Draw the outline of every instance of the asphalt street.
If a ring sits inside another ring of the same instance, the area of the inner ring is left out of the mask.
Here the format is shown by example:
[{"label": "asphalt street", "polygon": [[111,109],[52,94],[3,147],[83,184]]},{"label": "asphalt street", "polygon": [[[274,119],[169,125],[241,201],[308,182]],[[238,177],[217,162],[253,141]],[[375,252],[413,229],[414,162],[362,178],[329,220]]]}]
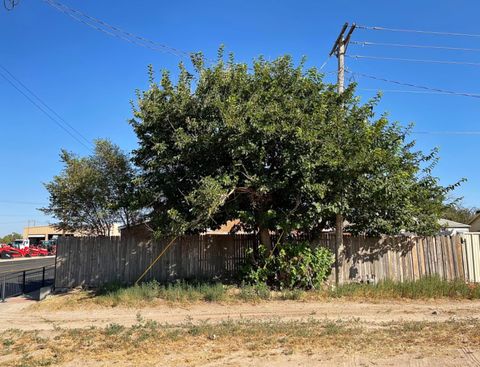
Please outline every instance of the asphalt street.
[{"label": "asphalt street", "polygon": [[55,265],[55,256],[46,256],[44,257],[40,257],[24,258],[8,260],[0,260],[0,275],[3,275],[11,273],[37,269],[45,267],[49,267]]}]

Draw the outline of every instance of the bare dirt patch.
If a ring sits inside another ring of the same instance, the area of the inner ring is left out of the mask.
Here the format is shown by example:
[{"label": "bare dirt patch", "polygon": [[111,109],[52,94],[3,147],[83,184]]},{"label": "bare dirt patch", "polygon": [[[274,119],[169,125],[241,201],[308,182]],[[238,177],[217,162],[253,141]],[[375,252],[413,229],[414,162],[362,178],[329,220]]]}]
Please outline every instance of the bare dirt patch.
[{"label": "bare dirt patch", "polygon": [[155,306],[138,308],[89,306],[85,309],[74,308],[66,311],[54,309],[49,311],[45,306],[52,305],[64,296],[55,296],[38,307],[29,302],[8,302],[0,307],[6,307],[0,325],[0,366],[38,366],[42,365],[69,366],[148,366],[157,365],[180,366],[340,366],[433,366],[480,366],[480,301],[434,300],[357,301],[341,299],[329,299],[321,301],[267,301],[256,303],[234,303],[198,302],[191,304],[175,304],[158,301]]},{"label": "bare dirt patch", "polygon": [[119,324],[110,324],[104,328],[63,329],[57,327],[50,332],[10,330],[0,333],[0,341],[3,345],[0,360],[1,366],[43,366],[47,365],[70,366],[106,366],[115,364],[121,366],[147,366],[158,365],[181,366],[285,366],[298,365],[331,366],[393,365],[402,366],[441,365],[447,366],[476,365],[480,348],[480,324],[477,320],[434,322],[401,322],[377,324],[373,329],[360,322],[342,321],[322,321],[311,319],[285,321],[227,320],[215,323],[186,321],[180,324],[160,324],[137,315],[136,323],[128,328]]},{"label": "bare dirt patch", "polygon": [[[8,313],[2,314],[4,322],[0,323],[0,330],[15,328],[23,330],[52,330],[56,326],[64,328],[80,328],[92,326],[103,327],[110,323],[117,323],[128,327],[135,323],[137,313],[148,319],[161,323],[169,323],[178,324],[190,318],[194,321],[206,321],[217,322],[228,319],[251,318],[261,320],[274,318],[283,321],[311,318],[318,320],[357,320],[370,325],[387,322],[410,321],[441,321],[480,318],[480,300],[413,300],[378,301],[373,302],[332,299],[321,301],[266,301],[258,303],[231,303],[199,302],[191,304],[172,304],[161,300],[154,306],[135,308],[95,306],[91,304],[69,310],[60,310],[55,307],[55,302],[69,296],[59,295],[37,304],[25,303],[8,304]],[[78,302],[83,306],[83,302],[73,297],[68,302]]]}]

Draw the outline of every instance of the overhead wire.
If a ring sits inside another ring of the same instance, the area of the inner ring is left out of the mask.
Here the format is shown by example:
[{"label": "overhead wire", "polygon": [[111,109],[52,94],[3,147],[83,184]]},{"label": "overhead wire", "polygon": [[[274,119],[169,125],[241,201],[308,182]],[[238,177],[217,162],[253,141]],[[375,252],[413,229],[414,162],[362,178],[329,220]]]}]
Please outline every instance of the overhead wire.
[{"label": "overhead wire", "polygon": [[411,29],[391,28],[376,26],[356,25],[356,28],[365,30],[382,31],[398,32],[409,33],[428,34],[433,35],[462,37],[476,37],[480,38],[480,34],[463,33],[453,32],[437,31],[421,30]]},{"label": "overhead wire", "polygon": [[357,90],[375,92],[382,91],[380,92],[391,93],[403,93],[424,94],[432,94],[445,95],[449,95],[450,93],[445,92],[441,92],[422,90],[401,89],[397,89],[369,88],[357,88]]},{"label": "overhead wire", "polygon": [[0,204],[13,204],[30,205],[48,205],[45,203],[34,202],[24,201],[6,200],[5,200],[0,200]]},{"label": "overhead wire", "polygon": [[399,85],[411,87],[431,91],[440,92],[448,94],[463,96],[475,98],[480,98],[480,94],[469,93],[465,92],[460,92],[443,89],[430,87],[416,84],[403,82],[399,81],[376,76],[359,72],[354,72],[348,69],[344,70],[348,73],[351,73],[355,75],[380,81],[391,83]]},{"label": "overhead wire", "polygon": [[0,217],[21,217],[40,218],[44,218],[41,216],[32,216],[29,214],[0,214]]},{"label": "overhead wire", "polygon": [[440,60],[418,59],[405,58],[389,57],[378,56],[356,55],[344,55],[347,57],[355,59],[372,59],[376,60],[399,61],[408,62],[431,63],[440,64],[463,65],[473,66],[480,67],[480,62],[475,62],[453,61]]},{"label": "overhead wire", "polygon": [[329,55],[326,59],[321,65],[319,69],[320,70],[321,70],[326,66],[329,61],[331,57],[331,55]]},{"label": "overhead wire", "polygon": [[[18,220],[20,221],[12,222],[0,222],[1,225],[15,224],[19,224],[26,223],[28,224],[28,220]],[[34,223],[38,226],[42,226],[47,225],[50,223]]]},{"label": "overhead wire", "polygon": [[475,48],[453,47],[448,46],[426,45],[413,44],[393,43],[383,42],[361,41],[355,41],[351,40],[350,44],[356,45],[364,47],[365,46],[378,46],[395,47],[408,48],[431,49],[442,50],[459,51],[480,52],[480,48]]},{"label": "overhead wire", "polygon": [[3,0],[3,3],[4,7],[7,11],[11,11],[12,10],[18,5],[19,1],[20,0]]},{"label": "overhead wire", "polygon": [[66,125],[85,142],[90,145],[92,145],[92,141],[87,138],[79,131],[67,121],[54,110],[45,102],[34,92],[7,69],[2,65],[0,63],[0,68],[2,69],[14,80],[37,100],[49,111],[53,114]]},{"label": "overhead wire", "polygon": [[480,131],[413,131],[412,133],[414,134],[431,135],[480,135]]},{"label": "overhead wire", "polygon": [[133,44],[153,50],[165,53],[169,53],[178,57],[186,58],[190,58],[191,53],[159,43],[124,30],[118,27],[112,25],[104,21],[89,15],[76,9],[70,7],[56,0],[42,0],[47,4],[57,10],[67,15],[73,19],[91,28],[113,37],[115,37]]},{"label": "overhead wire", "polygon": [[19,87],[9,78],[7,76],[4,72],[0,71],[0,76],[6,81],[15,89],[20,93],[44,114],[53,122],[60,128],[64,131],[76,141],[80,144],[87,149],[91,151],[93,147],[86,144],[73,133],[64,126],[61,121],[59,121],[48,112],[45,109],[23,90]]}]

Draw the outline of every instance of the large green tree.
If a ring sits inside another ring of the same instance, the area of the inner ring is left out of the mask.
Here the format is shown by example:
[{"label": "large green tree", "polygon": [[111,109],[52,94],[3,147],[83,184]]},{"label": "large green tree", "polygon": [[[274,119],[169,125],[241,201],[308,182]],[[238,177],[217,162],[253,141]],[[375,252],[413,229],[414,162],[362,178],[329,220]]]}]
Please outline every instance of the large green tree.
[{"label": "large green tree", "polygon": [[63,150],[61,154],[61,160],[64,166],[62,172],[45,185],[50,195],[49,206],[40,210],[54,217],[59,221],[55,225],[58,229],[70,232],[78,231],[86,234],[97,235],[110,235],[112,227],[115,223],[132,224],[138,219],[138,212],[133,209],[135,171],[127,154],[121,151],[119,147],[106,140],[96,140],[93,154],[86,157],[79,157],[72,153]]},{"label": "large green tree", "polygon": [[378,98],[362,105],[355,95],[353,86],[340,95],[335,92],[335,86],[324,83],[322,75],[315,69],[305,70],[304,65],[294,66],[290,57],[286,56],[269,63],[261,58],[254,61],[252,70],[230,58],[225,64],[220,57],[214,66],[206,67],[200,54],[192,57],[194,72],[190,73],[181,64],[178,81],[174,84],[166,71],[158,84],[150,70],[150,89],[138,94],[138,103],[131,122],[139,140],[139,147],[134,153],[134,160],[141,170],[142,204],[150,210],[151,222],[159,234],[195,232],[220,225],[227,220],[240,218],[243,226],[258,232],[263,243],[268,245],[270,231],[290,233],[293,229],[316,235],[324,228],[335,226],[334,218],[340,216],[352,223],[351,229],[360,232],[379,233],[397,233],[402,229],[425,233],[433,230],[446,193],[452,188],[443,188],[429,172],[436,158],[435,152],[427,155],[413,151],[414,144],[407,141],[408,130],[388,121],[386,116],[375,117],[374,109]]}]

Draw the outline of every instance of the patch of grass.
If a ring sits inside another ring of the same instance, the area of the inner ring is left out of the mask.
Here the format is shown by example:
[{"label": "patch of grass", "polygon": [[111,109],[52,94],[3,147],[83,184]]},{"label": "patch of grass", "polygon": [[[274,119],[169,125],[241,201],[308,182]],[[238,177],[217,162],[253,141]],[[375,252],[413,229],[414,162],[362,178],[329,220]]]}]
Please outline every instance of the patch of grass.
[{"label": "patch of grass", "polygon": [[5,347],[8,347],[14,344],[14,341],[9,339],[6,339],[2,341],[2,345]]},{"label": "patch of grass", "polygon": [[328,321],[324,324],[323,336],[324,335],[334,335],[341,334],[345,329],[344,324],[340,322]]},{"label": "patch of grass", "polygon": [[101,304],[108,304],[112,306],[124,305],[127,306],[136,306],[150,303],[155,300],[163,300],[171,302],[193,302],[197,301],[218,302],[225,300],[227,296],[226,288],[223,284],[219,283],[212,284],[208,283],[192,284],[184,282],[178,282],[166,285],[160,285],[157,281],[152,281],[128,287],[123,287],[117,284],[108,285],[99,290],[95,298],[95,302]]},{"label": "patch of grass", "polygon": [[415,281],[406,281],[402,283],[388,280],[382,281],[375,285],[362,283],[364,284],[353,283],[342,285],[333,289],[326,291],[326,295],[332,297],[350,297],[375,298],[382,298],[386,299],[393,298],[404,298],[417,299],[440,298],[467,299],[480,299],[480,286],[468,284],[461,280],[450,281],[446,281],[437,276],[431,277],[425,277]]},{"label": "patch of grass", "polygon": [[238,298],[243,301],[254,302],[262,300],[268,300],[272,298],[272,293],[270,289],[267,285],[263,284],[259,284],[257,285],[244,285],[240,288],[240,292],[238,294]]},{"label": "patch of grass", "polygon": [[125,328],[124,326],[116,323],[114,323],[107,325],[107,327],[105,329],[105,333],[108,335],[115,335],[119,334],[123,332]]},{"label": "patch of grass", "polygon": [[[30,310],[60,310],[85,308],[112,307],[120,306],[125,307],[151,307],[163,302],[184,304],[200,302],[258,302],[272,300],[291,300],[320,301],[330,298],[359,298],[368,300],[393,299],[424,299],[439,298],[462,299],[480,299],[480,284],[468,284],[460,280],[452,281],[445,281],[436,276],[401,283],[387,280],[377,284],[353,283],[342,285],[338,287],[318,289],[306,291],[298,289],[278,291],[273,291],[265,284],[253,285],[243,284],[239,286],[227,285],[220,283],[200,283],[178,282],[162,285],[154,281],[128,287],[120,284],[108,284],[95,292],[78,290],[64,295],[52,297],[46,300],[30,306]],[[57,325],[53,324],[55,330]]]},{"label": "patch of grass", "polygon": [[281,292],[280,299],[285,300],[301,300],[305,298],[307,292],[301,289],[294,289],[292,290],[288,290]]},{"label": "patch of grass", "polygon": [[406,322],[401,325],[402,329],[402,331],[409,332],[413,332],[415,333],[420,332],[429,325],[428,324],[427,322]]}]

